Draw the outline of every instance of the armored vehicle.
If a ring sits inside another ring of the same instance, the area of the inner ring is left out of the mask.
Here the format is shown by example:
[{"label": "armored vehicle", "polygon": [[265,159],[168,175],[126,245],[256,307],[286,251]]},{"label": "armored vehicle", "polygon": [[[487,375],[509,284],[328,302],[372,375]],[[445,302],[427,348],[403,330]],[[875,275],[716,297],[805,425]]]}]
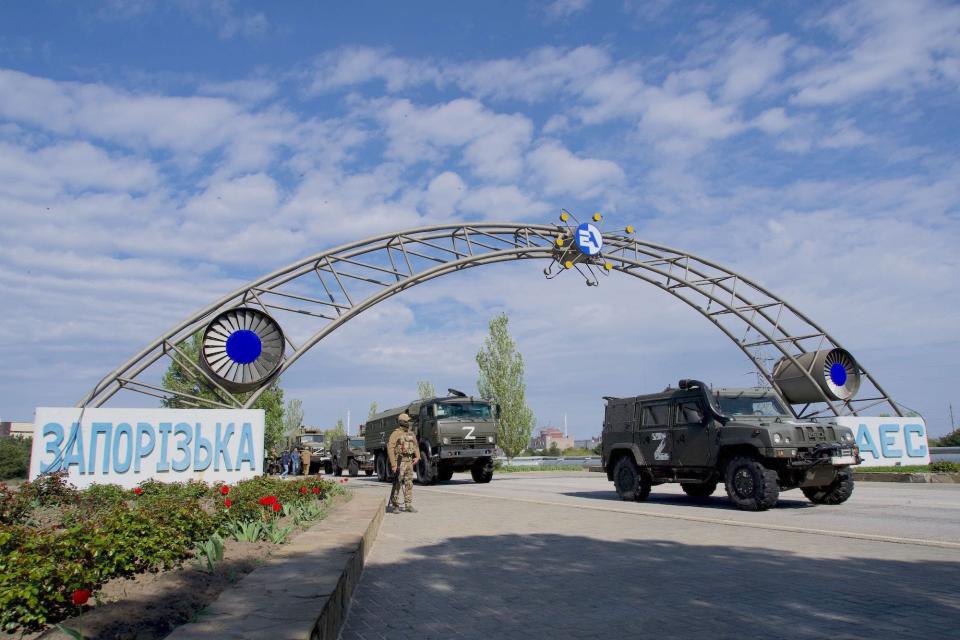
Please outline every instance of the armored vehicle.
[{"label": "armored vehicle", "polygon": [[729,498],[739,509],[761,511],[775,506],[780,492],[798,487],[810,501],[819,504],[840,504],[851,496],[854,483],[850,467],[861,462],[852,430],[835,424],[796,421],[773,389],[711,389],[697,380],[680,380],[678,389],[668,388],[660,393],[625,398],[607,397],[602,437],[602,458],[605,471],[622,500],[645,501],[654,485],[677,481],[688,496],[702,498],[712,495],[720,482],[724,483]]},{"label": "armored vehicle", "polygon": [[451,479],[454,472],[469,470],[475,482],[488,483],[493,477],[493,458],[496,445],[498,407],[490,401],[474,398],[453,389],[448,389],[450,396],[416,400],[407,405],[376,414],[367,421],[364,433],[366,450],[372,454],[378,479],[382,481],[393,480],[386,449],[390,435],[398,426],[398,415],[406,412],[412,419],[412,426],[420,446],[421,459],[416,471],[418,481],[423,485]]},{"label": "armored vehicle", "polygon": [[348,470],[350,477],[357,477],[361,469],[369,476],[374,472],[374,457],[366,451],[364,438],[343,436],[334,439],[331,445],[331,453],[333,474],[337,476],[342,475],[344,469]]}]

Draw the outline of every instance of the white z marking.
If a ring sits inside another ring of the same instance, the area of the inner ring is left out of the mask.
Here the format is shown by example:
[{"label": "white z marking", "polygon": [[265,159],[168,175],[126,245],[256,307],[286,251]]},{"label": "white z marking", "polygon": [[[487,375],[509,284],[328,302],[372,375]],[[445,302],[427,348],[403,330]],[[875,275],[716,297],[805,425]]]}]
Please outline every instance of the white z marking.
[{"label": "white z marking", "polygon": [[667,443],[667,433],[661,432],[657,432],[650,435],[653,441],[661,441],[654,454],[655,460],[670,460],[670,453],[665,450]]},{"label": "white z marking", "polygon": [[476,437],[472,434],[476,428],[475,426],[463,426],[462,428],[469,431],[464,437],[465,440],[472,440]]}]

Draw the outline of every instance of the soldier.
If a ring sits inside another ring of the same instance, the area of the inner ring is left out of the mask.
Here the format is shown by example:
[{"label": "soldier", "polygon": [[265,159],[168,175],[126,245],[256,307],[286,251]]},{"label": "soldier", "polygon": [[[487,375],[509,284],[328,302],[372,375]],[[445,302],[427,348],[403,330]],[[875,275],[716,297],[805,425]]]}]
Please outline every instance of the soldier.
[{"label": "soldier", "polygon": [[416,509],[412,505],[413,480],[414,466],[420,461],[419,447],[416,439],[411,430],[411,417],[405,413],[401,413],[398,419],[399,427],[392,432],[389,439],[387,449],[392,472],[396,475],[390,498],[389,512],[399,511],[399,497],[401,482],[404,496],[405,511],[409,513],[415,513]]},{"label": "soldier", "polygon": [[302,463],[303,472],[305,476],[310,476],[311,450],[305,446],[300,452],[301,459]]}]

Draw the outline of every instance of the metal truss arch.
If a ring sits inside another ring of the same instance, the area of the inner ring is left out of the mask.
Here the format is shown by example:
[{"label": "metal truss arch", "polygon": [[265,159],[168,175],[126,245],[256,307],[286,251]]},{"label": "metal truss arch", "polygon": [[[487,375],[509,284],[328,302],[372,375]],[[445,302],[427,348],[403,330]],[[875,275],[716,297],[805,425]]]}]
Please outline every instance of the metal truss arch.
[{"label": "metal truss arch", "polygon": [[[236,306],[250,306],[276,315],[280,324],[302,323],[310,337],[298,344],[285,333],[287,345],[277,376],[288,370],[298,359],[330,333],[369,308],[405,290],[438,277],[477,266],[520,260],[557,260],[556,238],[563,228],[552,225],[496,223],[430,226],[382,235],[347,244],[302,259],[246,285],[202,309],[169,330],[99,382],[77,406],[101,406],[121,391],[133,391],[163,398],[175,397],[184,405],[223,407],[251,406],[266,388],[265,384],[242,400],[227,390],[200,367],[190,362],[180,345],[218,314]],[[622,235],[605,234],[603,259],[611,271],[633,276],[681,300],[708,320],[739,347],[769,385],[779,391],[769,363],[784,357],[799,366],[795,358],[810,351],[842,347],[836,340],[794,307],[750,279],[715,262],[681,250]],[[900,409],[860,363],[866,398],[813,403],[794,411],[799,416],[856,415],[882,404],[900,416]],[[213,393],[217,401],[164,389],[147,374],[151,366],[164,358],[177,362]],[[813,382],[810,370],[805,375]]]}]

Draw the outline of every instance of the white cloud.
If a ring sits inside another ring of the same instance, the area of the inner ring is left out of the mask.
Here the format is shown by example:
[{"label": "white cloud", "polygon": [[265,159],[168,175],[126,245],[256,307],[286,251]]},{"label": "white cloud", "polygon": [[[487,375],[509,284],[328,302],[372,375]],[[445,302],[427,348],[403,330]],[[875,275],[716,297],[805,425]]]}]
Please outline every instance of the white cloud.
[{"label": "white cloud", "polygon": [[529,119],[519,114],[510,115],[494,113],[477,101],[469,99],[458,99],[426,108],[417,107],[407,100],[400,100],[390,103],[379,112],[390,140],[390,155],[408,162],[442,159],[451,148],[463,148],[463,161],[480,177],[495,180],[504,180],[516,177],[522,168],[522,154],[531,142],[533,126]]},{"label": "white cloud", "polygon": [[589,6],[591,0],[553,0],[545,9],[546,15],[552,19],[564,19],[583,11]]},{"label": "white cloud", "polygon": [[393,56],[387,50],[367,47],[350,47],[327,52],[317,57],[313,62],[309,84],[306,89],[308,94],[317,94],[362,84],[376,80],[384,82],[388,90],[392,92],[427,82],[436,81],[439,77],[439,72],[428,63]]},{"label": "white cloud", "polygon": [[528,157],[529,166],[535,177],[542,183],[545,195],[569,195],[579,199],[597,198],[611,188],[621,184],[625,176],[624,172],[616,163],[606,160],[578,157],[557,142],[548,140],[532,151]]},{"label": "white cloud", "polygon": [[944,80],[943,69],[960,65],[960,6],[923,1],[906,3],[895,0],[851,2],[832,10],[821,23],[834,32],[841,44],[835,51],[825,55],[814,68],[797,74],[792,81],[797,91],[793,99],[797,104],[816,105],[842,103],[857,99],[873,92],[904,92],[916,87],[929,86]]},{"label": "white cloud", "polygon": [[778,35],[762,41],[744,37],[738,38],[720,64],[726,77],[721,90],[721,95],[725,101],[739,101],[764,90],[785,69],[785,58],[792,39],[785,35]]},{"label": "white cloud", "polygon": [[442,173],[431,180],[424,196],[424,205],[427,213],[432,216],[451,217],[458,204],[465,196],[466,186],[460,176],[453,172],[448,171]]}]

